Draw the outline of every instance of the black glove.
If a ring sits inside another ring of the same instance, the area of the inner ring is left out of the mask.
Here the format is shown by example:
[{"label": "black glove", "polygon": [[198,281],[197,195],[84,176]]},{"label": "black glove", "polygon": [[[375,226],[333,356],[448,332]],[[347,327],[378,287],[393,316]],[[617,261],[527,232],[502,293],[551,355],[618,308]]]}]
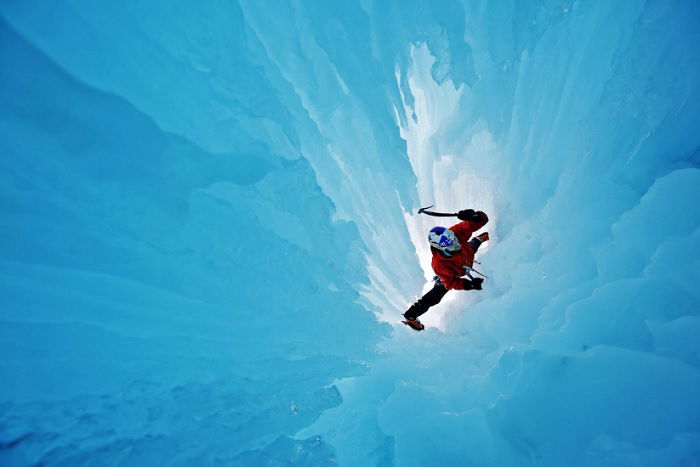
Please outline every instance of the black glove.
[{"label": "black glove", "polygon": [[459,220],[466,221],[477,221],[479,218],[478,214],[472,209],[465,209],[467,210],[462,210],[458,212],[457,216]]},{"label": "black glove", "polygon": [[483,279],[479,278],[475,278],[477,279],[470,280],[466,279],[461,279],[463,280],[464,290],[482,290],[481,284],[483,283]]}]

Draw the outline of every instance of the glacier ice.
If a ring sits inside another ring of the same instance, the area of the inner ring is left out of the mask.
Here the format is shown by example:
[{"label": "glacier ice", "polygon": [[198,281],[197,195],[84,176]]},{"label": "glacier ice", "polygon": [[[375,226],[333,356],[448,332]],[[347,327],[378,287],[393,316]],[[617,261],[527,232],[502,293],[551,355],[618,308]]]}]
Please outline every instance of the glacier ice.
[{"label": "glacier ice", "polygon": [[[700,196],[700,4],[683,0],[600,2],[546,0],[541,2],[449,0],[322,2],[281,1],[125,2],[6,0],[0,4],[1,290],[0,464],[5,465],[492,465],[698,465],[700,461]],[[397,324],[402,310],[420,295],[431,275],[424,233],[438,221],[415,213],[431,203],[448,212],[472,206],[489,212],[491,240],[477,255],[488,278],[483,292],[453,293],[424,317],[429,329],[418,335]]]}]

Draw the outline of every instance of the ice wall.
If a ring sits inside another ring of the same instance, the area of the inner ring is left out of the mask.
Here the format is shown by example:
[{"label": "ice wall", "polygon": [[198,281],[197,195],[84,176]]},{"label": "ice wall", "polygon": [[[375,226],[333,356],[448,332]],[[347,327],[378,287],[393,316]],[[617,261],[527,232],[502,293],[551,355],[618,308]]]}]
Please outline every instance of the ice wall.
[{"label": "ice wall", "polygon": [[[245,465],[697,465],[700,454],[699,242],[700,52],[700,5],[685,1],[405,2],[123,2],[119,5],[77,0],[56,3],[12,1],[0,3],[0,144],[2,148],[2,364],[0,455],[3,464]],[[488,279],[484,292],[454,293],[424,318],[429,327],[422,335],[392,326],[430,277],[424,234],[436,221],[414,215],[416,207],[435,203],[443,211],[474,207],[489,212],[492,241],[479,253]]]},{"label": "ice wall", "polygon": [[[195,114],[205,111],[196,105],[197,83],[175,67],[167,77],[161,63],[159,75],[182,100],[156,93],[147,110],[117,89],[90,83],[76,70],[45,54],[20,33],[22,19],[57,35],[51,42],[58,47],[64,39],[68,55],[85,54],[76,63],[94,65],[87,47],[102,43],[85,37],[67,18],[81,19],[68,4],[45,10],[36,5],[6,3],[1,35],[2,252],[2,465],[65,464],[125,465],[243,463],[252,465],[269,450],[286,460],[329,459],[334,453],[321,440],[292,440],[290,436],[341,400],[333,379],[362,374],[379,336],[386,334],[371,313],[355,303],[359,296],[352,285],[366,281],[361,239],[352,223],[331,218],[335,208],[319,188],[310,165],[298,154],[276,148],[232,122],[224,126],[229,136],[226,145],[196,134],[204,125]],[[250,93],[228,101],[257,110],[257,116],[239,110],[237,118],[265,121],[264,106],[281,121],[290,117],[257,75],[245,78],[270,98]],[[123,86],[139,88],[140,76],[123,77],[143,67],[118,64],[117,54],[102,49],[94,54],[125,74],[113,78]],[[172,120],[193,133],[188,134],[157,120],[179,114],[199,125],[191,127],[176,118]],[[152,41],[144,39],[141,51],[154,60],[164,52]],[[270,133],[282,133],[271,120]],[[354,325],[339,327],[340,317]]]}]

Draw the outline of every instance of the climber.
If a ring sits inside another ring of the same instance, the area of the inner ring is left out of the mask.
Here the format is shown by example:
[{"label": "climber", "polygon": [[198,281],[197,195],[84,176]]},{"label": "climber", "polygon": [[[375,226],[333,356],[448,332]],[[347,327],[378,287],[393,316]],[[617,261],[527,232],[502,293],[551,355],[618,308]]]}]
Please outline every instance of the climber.
[{"label": "climber", "polygon": [[[468,209],[457,212],[456,216],[462,221],[448,229],[441,227],[433,227],[428,236],[432,254],[432,268],[436,274],[434,278],[435,286],[408,309],[403,315],[405,319],[403,323],[417,331],[423,330],[424,326],[417,318],[427,312],[429,308],[439,303],[449,290],[481,290],[483,279],[479,278],[470,278],[475,254],[481,244],[489,239],[489,234],[485,232],[471,239],[472,234],[483,227],[488,221],[487,215],[482,211]],[[466,274],[470,279],[463,278]]]}]

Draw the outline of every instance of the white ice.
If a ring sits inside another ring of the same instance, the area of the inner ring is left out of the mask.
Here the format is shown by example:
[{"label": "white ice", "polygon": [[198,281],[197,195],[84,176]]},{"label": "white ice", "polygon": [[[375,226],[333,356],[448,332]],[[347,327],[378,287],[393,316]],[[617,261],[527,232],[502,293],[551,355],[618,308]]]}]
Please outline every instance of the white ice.
[{"label": "white ice", "polygon": [[[688,1],[408,1],[304,2],[299,0],[174,2],[159,0],[126,2],[6,0],[0,4],[0,289],[2,296],[0,335],[0,465],[306,465],[653,466],[698,465],[700,454],[700,118],[700,3]],[[483,291],[453,292],[423,317],[427,330],[418,334],[400,324],[401,313],[431,285],[427,232],[432,226],[452,222],[416,214],[428,204],[443,212],[475,207],[488,212],[490,240],[478,253],[479,269],[488,276]]]}]

